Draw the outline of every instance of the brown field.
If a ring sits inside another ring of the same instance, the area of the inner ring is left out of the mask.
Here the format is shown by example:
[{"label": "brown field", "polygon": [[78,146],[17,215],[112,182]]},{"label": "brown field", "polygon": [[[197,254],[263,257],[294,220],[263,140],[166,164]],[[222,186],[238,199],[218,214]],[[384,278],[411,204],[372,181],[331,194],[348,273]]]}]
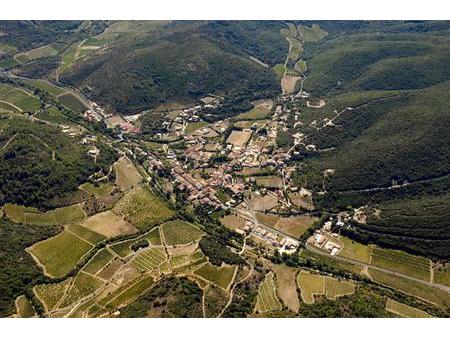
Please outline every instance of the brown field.
[{"label": "brown field", "polygon": [[300,305],[297,291],[296,276],[298,270],[293,268],[288,267],[283,265],[272,265],[272,270],[275,272],[277,284],[277,292],[278,296],[282,301],[288,309],[296,313],[299,311],[299,307]]},{"label": "brown field", "polygon": [[221,223],[226,227],[232,230],[242,229],[245,225],[246,221],[242,217],[235,215],[226,215],[221,219]]},{"label": "brown field", "polygon": [[303,196],[299,193],[288,193],[289,197],[291,201],[294,205],[303,209],[311,211],[315,209],[312,199],[312,195],[310,196]]},{"label": "brown field", "polygon": [[263,197],[255,195],[252,195],[252,197],[249,201],[250,204],[252,208],[256,211],[264,211],[269,210],[277,206],[278,205],[278,201],[274,197],[267,195],[263,196]]},{"label": "brown field", "polygon": [[258,212],[256,215],[257,220],[267,226],[272,227],[273,227],[280,221],[281,217],[273,214],[263,213]]},{"label": "brown field", "polygon": [[108,128],[114,128],[115,126],[126,122],[121,116],[115,115],[117,116],[114,116],[110,117],[105,120],[106,123]]},{"label": "brown field", "polygon": [[275,224],[274,228],[284,233],[293,237],[298,238],[316,221],[318,220],[318,218],[309,216],[297,216],[299,217],[287,218],[282,218]]},{"label": "brown field", "polygon": [[94,231],[108,238],[110,238],[122,235],[135,233],[138,230],[134,226],[115,214],[111,211],[106,211],[88,218],[82,225],[93,231]]},{"label": "brown field", "polygon": [[143,179],[142,177],[134,165],[127,157],[123,156],[117,161],[114,165],[116,172],[116,185],[123,190],[126,190],[140,183]]},{"label": "brown field", "polygon": [[256,177],[256,185],[260,187],[262,187],[274,189],[278,189],[282,187],[283,183],[283,181],[281,177],[273,175],[269,175],[271,176],[262,176]]},{"label": "brown field", "polygon": [[281,80],[281,84],[282,88],[284,94],[292,94],[295,90],[295,89],[297,82],[301,79],[298,76],[284,75]]},{"label": "brown field", "polygon": [[246,145],[250,138],[253,132],[249,131],[238,131],[234,130],[230,135],[227,140],[227,143],[232,144],[235,146],[242,147]]}]

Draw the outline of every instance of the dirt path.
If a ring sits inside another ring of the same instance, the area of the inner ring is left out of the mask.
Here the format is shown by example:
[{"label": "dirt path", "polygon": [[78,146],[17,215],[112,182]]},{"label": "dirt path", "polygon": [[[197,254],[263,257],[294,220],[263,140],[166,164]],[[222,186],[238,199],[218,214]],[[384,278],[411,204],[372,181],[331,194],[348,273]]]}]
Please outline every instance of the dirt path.
[{"label": "dirt path", "polygon": [[2,100],[0,100],[0,102],[11,106],[12,107],[16,109],[21,113],[23,112],[23,110],[17,106],[10,102]]},{"label": "dirt path", "polygon": [[6,149],[13,140],[17,137],[19,133],[17,133],[11,137],[4,145],[0,150],[2,151],[2,150]]}]

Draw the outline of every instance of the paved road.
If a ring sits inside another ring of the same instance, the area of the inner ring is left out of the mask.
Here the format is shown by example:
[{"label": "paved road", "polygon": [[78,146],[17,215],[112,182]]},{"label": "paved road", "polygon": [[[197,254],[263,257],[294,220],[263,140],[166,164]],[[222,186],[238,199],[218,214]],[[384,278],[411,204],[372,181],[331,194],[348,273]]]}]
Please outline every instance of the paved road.
[{"label": "paved road", "polygon": [[437,288],[449,293],[450,293],[450,287],[444,285],[431,283],[432,282],[422,280],[414,277],[403,274],[398,272],[394,272],[386,269],[367,264],[351,259],[338,256],[332,256],[326,252],[323,251],[308,244],[306,244],[306,249],[312,252],[329,257],[330,258],[350,263],[355,264],[364,268],[369,267],[374,270],[400,277],[431,287]]}]

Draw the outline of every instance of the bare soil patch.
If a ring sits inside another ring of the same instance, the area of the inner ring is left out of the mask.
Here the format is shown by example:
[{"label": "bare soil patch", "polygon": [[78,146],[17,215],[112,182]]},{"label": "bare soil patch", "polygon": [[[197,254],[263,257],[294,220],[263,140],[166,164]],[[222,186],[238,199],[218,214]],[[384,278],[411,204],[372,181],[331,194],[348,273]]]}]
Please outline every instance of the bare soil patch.
[{"label": "bare soil patch", "polygon": [[111,211],[106,211],[88,218],[82,225],[108,238],[116,237],[117,236],[135,233],[137,232],[137,228],[123,219],[123,217],[118,216]]},{"label": "bare soil patch", "polygon": [[282,88],[284,94],[292,94],[295,90],[297,82],[300,80],[300,77],[296,76],[286,75],[284,75],[281,80],[281,84]]},{"label": "bare soil patch", "polygon": [[276,273],[277,287],[277,292],[278,296],[289,309],[290,310],[296,313],[299,311],[299,307],[300,305],[297,290],[296,277],[298,270],[293,268],[288,267],[283,265],[272,265],[272,270]]}]

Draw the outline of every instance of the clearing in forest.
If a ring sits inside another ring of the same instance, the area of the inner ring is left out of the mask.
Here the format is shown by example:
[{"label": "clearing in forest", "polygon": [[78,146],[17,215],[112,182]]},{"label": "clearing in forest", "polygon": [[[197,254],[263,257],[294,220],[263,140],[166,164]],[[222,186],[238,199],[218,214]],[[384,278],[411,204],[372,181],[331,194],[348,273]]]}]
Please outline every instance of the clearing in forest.
[{"label": "clearing in forest", "polygon": [[303,270],[299,274],[297,278],[297,282],[299,287],[301,291],[301,296],[304,302],[310,304],[314,303],[314,295],[323,295],[325,292],[325,279],[323,276],[312,274]]},{"label": "clearing in forest", "polygon": [[282,306],[276,295],[276,288],[274,278],[274,274],[270,271],[265,277],[264,281],[260,285],[258,289],[258,293],[256,305],[255,310],[260,313],[276,311],[280,311],[282,308]]}]

